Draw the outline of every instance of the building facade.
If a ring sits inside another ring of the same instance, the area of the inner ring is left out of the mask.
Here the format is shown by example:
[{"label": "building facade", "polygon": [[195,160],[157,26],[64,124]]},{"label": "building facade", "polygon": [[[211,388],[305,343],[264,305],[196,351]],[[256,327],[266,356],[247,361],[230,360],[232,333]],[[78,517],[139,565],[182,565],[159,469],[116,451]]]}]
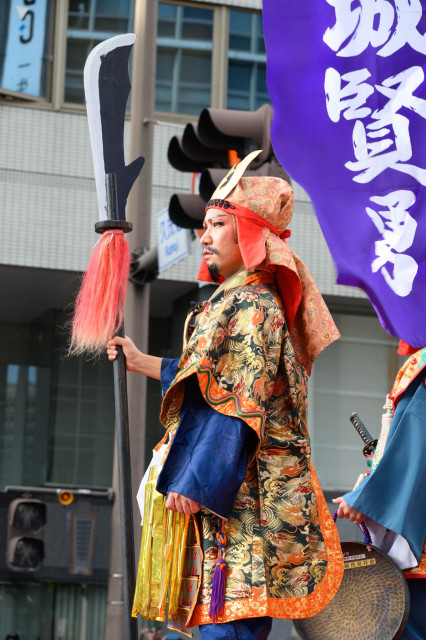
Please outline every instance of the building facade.
[{"label": "building facade", "polygon": [[[134,0],[36,0],[24,3],[20,13],[10,0],[0,18],[0,186],[2,217],[0,240],[0,329],[4,337],[0,357],[0,532],[0,635],[15,631],[24,639],[90,639],[104,636],[108,577],[114,441],[114,414],[110,363],[67,356],[69,321],[74,297],[96,241],[93,226],[97,219],[97,205],[83,91],[83,67],[90,50],[103,39],[133,30]],[[166,0],[158,2],[155,96],[155,116],[153,157],[152,200],[140,206],[140,216],[151,216],[151,232],[144,249],[157,246],[156,215],[166,208],[173,192],[191,193],[192,175],[175,171],[167,162],[167,147],[172,136],[181,134],[185,123],[196,119],[204,107],[255,110],[268,100],[260,0],[186,1]],[[295,207],[290,244],[310,269],[334,316],[343,337],[319,357],[310,380],[309,422],[316,470],[325,489],[337,494],[350,487],[363,468],[360,442],[347,418],[355,410],[376,437],[379,431],[383,402],[398,365],[394,340],[383,330],[361,290],[335,285],[335,268],[313,212],[309,196],[295,183]],[[200,254],[198,239],[193,236],[190,255],[160,273],[150,285],[149,351],[158,356],[177,356],[185,312],[190,301],[204,295],[196,280]],[[9,570],[5,560],[8,542],[7,517],[11,500],[25,496],[46,503],[45,558],[42,570],[31,575]],[[162,434],[157,420],[161,401],[159,385],[149,382],[147,407],[145,460]],[[79,539],[76,518],[80,513],[93,522],[92,538],[82,545],[89,560],[82,570],[73,561]],[[75,500],[66,507],[57,501],[57,489],[72,491]],[[132,112],[125,123],[125,148],[129,148]]]}]

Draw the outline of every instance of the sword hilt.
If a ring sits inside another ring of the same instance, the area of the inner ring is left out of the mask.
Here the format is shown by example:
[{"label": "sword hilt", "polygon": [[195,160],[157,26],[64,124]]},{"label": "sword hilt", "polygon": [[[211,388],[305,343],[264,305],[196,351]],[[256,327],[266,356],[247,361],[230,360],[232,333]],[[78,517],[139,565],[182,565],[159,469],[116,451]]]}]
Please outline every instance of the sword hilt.
[{"label": "sword hilt", "polygon": [[356,412],[355,412],[350,415],[350,420],[365,444],[368,444],[372,439],[372,437],[363,423]]},{"label": "sword hilt", "polygon": [[124,219],[120,219],[119,215],[120,215],[118,204],[117,173],[108,173],[105,175],[106,197],[107,207],[106,212],[108,219],[99,221],[95,223],[95,232],[101,234],[108,230],[120,229],[125,233],[129,233],[133,228],[132,223]]},{"label": "sword hilt", "polygon": [[350,420],[353,425],[363,441],[365,445],[363,451],[364,456],[370,455],[374,453],[377,443],[377,439],[373,439],[371,435],[368,431],[356,412],[355,412],[350,415]]}]

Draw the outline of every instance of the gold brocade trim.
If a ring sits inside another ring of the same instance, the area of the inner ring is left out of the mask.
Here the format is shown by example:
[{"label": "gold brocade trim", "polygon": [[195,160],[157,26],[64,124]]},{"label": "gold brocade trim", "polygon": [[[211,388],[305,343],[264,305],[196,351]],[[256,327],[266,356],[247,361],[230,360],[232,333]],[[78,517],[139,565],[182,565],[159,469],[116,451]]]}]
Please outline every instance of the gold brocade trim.
[{"label": "gold brocade trim", "polygon": [[397,401],[417,375],[426,367],[426,348],[424,348],[411,355],[405,362],[397,374],[393,387],[389,395],[395,408],[397,403]]},{"label": "gold brocade trim", "polygon": [[425,541],[419,563],[416,567],[407,571],[404,571],[404,575],[408,578],[426,578],[426,539]]},{"label": "gold brocade trim", "polygon": [[145,519],[142,534],[137,581],[133,606],[132,617],[139,613],[143,618],[163,620],[163,614],[160,610],[159,594],[160,584],[160,578],[159,565],[161,565],[161,554],[153,555],[153,544],[160,539],[163,545],[164,530],[158,516],[164,511],[165,498],[155,490],[156,483],[161,467],[153,466],[150,471],[149,478],[145,489],[144,506]]},{"label": "gold brocade trim", "polygon": [[172,512],[173,521],[176,521],[176,525],[173,529],[176,539],[174,546],[175,549],[178,549],[178,553],[172,554],[173,561],[171,577],[169,589],[169,608],[168,610],[170,618],[176,617],[178,609],[180,589],[183,571],[183,564],[185,556],[185,543],[189,520],[190,516],[186,516],[182,514],[176,514]]},{"label": "gold brocade trim", "polygon": [[222,283],[213,293],[209,300],[211,302],[218,298],[226,291],[249,284],[261,284],[276,281],[272,272],[262,272],[262,276],[258,272],[250,273],[245,269],[241,269]]},{"label": "gold brocade trim", "polygon": [[[296,598],[271,598],[264,592],[260,594],[253,594],[247,598],[225,602],[223,615],[219,618],[219,622],[226,622],[239,619],[264,616],[270,616],[276,618],[298,619],[311,617],[320,611],[331,602],[338,590],[343,577],[344,570],[343,557],[338,533],[319,484],[314,468],[311,462],[311,469],[312,487],[318,503],[318,512],[321,530],[326,547],[327,555],[327,567],[323,578],[316,588],[308,596]],[[209,614],[209,604],[198,604],[195,609],[194,614],[189,620],[187,626],[192,626],[212,623]]]},{"label": "gold brocade trim", "polygon": [[[258,438],[258,443],[257,450],[253,452],[253,458],[260,448],[263,438],[263,434],[265,422],[265,416],[264,412],[250,397],[246,397],[232,393],[221,388],[217,383],[212,373],[209,358],[203,358],[198,362],[193,362],[187,368],[183,368],[177,375],[173,383],[173,387],[195,373],[198,379],[199,387],[204,398],[208,404],[218,412],[229,416],[238,417],[245,421],[248,426],[255,431]],[[165,412],[168,410],[163,404],[161,411],[160,420],[163,422]],[[156,448],[163,444],[167,436],[165,436]]]},{"label": "gold brocade trim", "polygon": [[[146,619],[164,621],[167,614],[170,619],[182,618],[182,609],[186,609],[183,617],[185,623],[189,612],[195,604],[198,593],[201,570],[202,556],[199,540],[199,534],[193,516],[168,511],[165,506],[165,497],[155,489],[158,476],[161,470],[161,466],[153,466],[150,470],[149,478],[145,490],[144,513],[145,514],[142,535],[136,587],[132,612],[133,618],[139,615]],[[187,575],[185,568],[188,564],[188,558],[195,550],[197,562],[189,563],[193,571]],[[195,524],[192,528],[194,540],[188,541],[189,526],[191,521]],[[189,588],[185,583],[189,580],[194,581],[194,585]]]}]

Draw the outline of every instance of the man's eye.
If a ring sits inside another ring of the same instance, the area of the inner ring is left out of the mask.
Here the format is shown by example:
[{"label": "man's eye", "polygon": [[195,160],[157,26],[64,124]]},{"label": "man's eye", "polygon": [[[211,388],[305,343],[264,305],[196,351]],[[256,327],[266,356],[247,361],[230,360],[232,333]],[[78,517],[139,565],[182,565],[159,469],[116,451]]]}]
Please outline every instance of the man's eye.
[{"label": "man's eye", "polygon": [[223,223],[221,222],[215,222],[214,224],[213,222],[213,227],[219,226],[223,226]]}]

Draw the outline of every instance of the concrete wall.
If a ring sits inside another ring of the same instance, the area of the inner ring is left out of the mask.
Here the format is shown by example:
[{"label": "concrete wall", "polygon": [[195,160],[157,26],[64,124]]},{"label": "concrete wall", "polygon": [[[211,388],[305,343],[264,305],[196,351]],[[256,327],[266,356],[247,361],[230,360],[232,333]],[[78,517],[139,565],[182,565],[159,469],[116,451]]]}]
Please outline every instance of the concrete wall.
[{"label": "concrete wall", "polygon": [[[16,107],[2,104],[0,110],[0,182],[2,209],[2,233],[0,237],[0,264],[84,272],[97,238],[92,228],[98,217],[98,212],[86,115],[57,112],[45,109]],[[295,211],[291,225],[292,236],[288,243],[306,263],[324,294],[352,297],[364,297],[361,291],[351,287],[344,287],[335,285],[335,269],[312,209],[309,196],[295,184]],[[171,195],[176,192],[190,192],[191,176],[174,170],[167,162],[167,147],[171,137],[182,132],[183,125],[159,122],[155,128],[151,234],[147,244],[154,247],[157,242],[155,215],[167,206]],[[198,239],[194,240],[191,255],[160,275],[160,279],[194,282],[200,258]],[[130,132],[130,121],[125,122],[125,146],[127,149]],[[141,215],[147,214],[142,207]]]}]

